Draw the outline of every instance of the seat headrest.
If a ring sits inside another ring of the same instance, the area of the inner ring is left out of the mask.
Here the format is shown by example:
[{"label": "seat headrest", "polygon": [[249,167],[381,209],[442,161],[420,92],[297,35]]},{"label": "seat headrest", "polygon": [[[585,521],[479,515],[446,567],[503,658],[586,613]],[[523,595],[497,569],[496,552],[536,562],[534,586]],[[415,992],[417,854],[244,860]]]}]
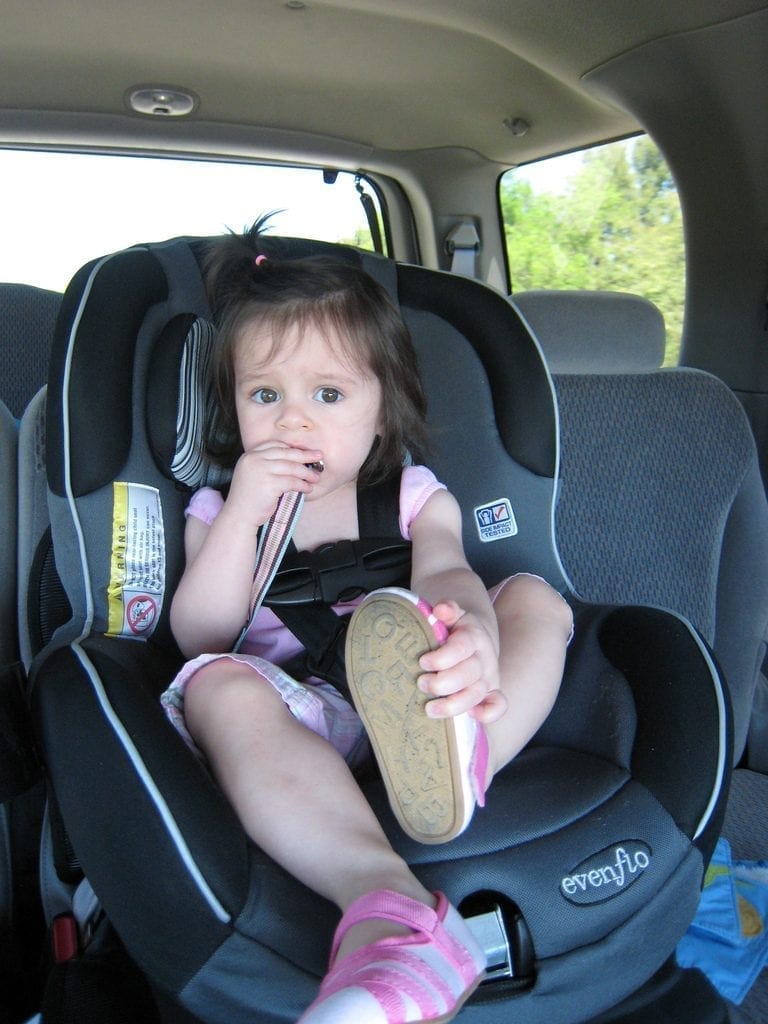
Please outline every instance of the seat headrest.
[{"label": "seat headrest", "polygon": [[618,292],[575,290],[532,290],[514,294],[512,301],[538,340],[552,372],[558,374],[623,373],[658,369],[663,363],[666,341],[664,317],[652,302],[638,295]]}]

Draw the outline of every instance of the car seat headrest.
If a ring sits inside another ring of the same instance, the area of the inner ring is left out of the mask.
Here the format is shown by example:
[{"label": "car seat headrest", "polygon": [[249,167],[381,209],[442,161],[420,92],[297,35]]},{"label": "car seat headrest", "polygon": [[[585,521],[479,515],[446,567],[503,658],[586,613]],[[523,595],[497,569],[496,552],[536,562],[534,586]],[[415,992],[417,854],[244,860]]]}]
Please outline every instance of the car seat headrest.
[{"label": "car seat headrest", "polygon": [[[216,427],[208,366],[214,351],[215,333],[201,269],[210,240],[182,238],[135,247],[97,259],[80,270],[65,294],[53,348],[47,408],[47,477],[53,541],[72,616],[56,633],[56,643],[67,643],[86,628],[90,633],[141,637],[172,646],[167,596],[183,571],[183,546],[168,524],[181,524],[189,493],[205,485],[221,488],[230,476],[207,458],[202,439]],[[377,278],[399,304],[412,334],[420,367],[425,376],[433,447],[429,464],[465,508],[463,544],[473,565],[487,584],[524,566],[562,589],[567,589],[554,541],[552,514],[557,476],[557,438],[551,381],[537,344],[504,297],[472,280],[401,264],[348,248],[325,246],[327,253],[353,262]],[[269,245],[287,259],[317,254],[317,246],[306,240],[269,239]]]},{"label": "car seat headrest", "polygon": [[152,353],[146,398],[148,438],[151,450],[161,471],[175,481],[193,490],[205,486],[220,486],[230,478],[231,472],[215,465],[206,458],[204,447],[205,427],[214,415],[215,405],[208,371],[215,341],[215,328],[209,319],[191,313],[179,313],[166,324]]},{"label": "car seat headrest", "polygon": [[641,296],[620,292],[542,289],[516,293],[511,300],[538,339],[552,372],[558,374],[624,373],[658,369],[663,362],[666,342],[664,318],[657,306]]}]

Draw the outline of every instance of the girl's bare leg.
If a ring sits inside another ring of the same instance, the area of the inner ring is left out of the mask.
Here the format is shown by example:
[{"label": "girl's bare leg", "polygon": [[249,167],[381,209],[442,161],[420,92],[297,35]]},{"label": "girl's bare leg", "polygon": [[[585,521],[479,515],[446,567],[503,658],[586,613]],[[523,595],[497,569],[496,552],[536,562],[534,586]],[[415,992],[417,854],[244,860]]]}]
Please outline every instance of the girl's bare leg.
[{"label": "girl's bare leg", "polygon": [[[337,904],[342,912],[359,896],[378,889],[390,889],[435,907],[435,900],[395,852],[341,755],[324,739],[309,730],[293,717],[276,691],[248,667],[225,659],[208,664],[196,673],[185,694],[185,719],[190,733],[207,756],[213,772],[252,840],[291,874],[314,891]],[[402,933],[402,929],[385,921],[373,920],[350,929],[339,954],[343,955],[386,935]]]},{"label": "girl's bare leg", "polygon": [[532,737],[548,715],[556,699],[563,671],[566,649],[573,622],[571,610],[558,593],[543,581],[533,576],[519,575],[509,580],[497,596],[494,606],[499,627],[500,645],[500,687],[508,702],[508,709],[501,718],[485,726],[489,744],[489,772],[487,781],[513,759]]}]

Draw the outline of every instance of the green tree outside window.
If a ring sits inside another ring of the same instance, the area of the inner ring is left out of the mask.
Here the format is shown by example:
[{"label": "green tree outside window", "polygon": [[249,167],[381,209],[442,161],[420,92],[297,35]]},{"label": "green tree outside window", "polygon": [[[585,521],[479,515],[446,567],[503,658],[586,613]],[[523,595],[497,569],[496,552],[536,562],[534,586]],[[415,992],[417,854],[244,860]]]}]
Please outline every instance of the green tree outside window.
[{"label": "green tree outside window", "polygon": [[536,288],[598,289],[634,292],[652,300],[663,312],[667,329],[666,366],[679,362],[685,287],[685,256],[681,212],[676,187],[665,161],[650,137],[644,136],[583,151],[576,166],[552,188],[536,187],[536,171],[552,161],[507,172],[501,179],[500,193],[512,292]]}]

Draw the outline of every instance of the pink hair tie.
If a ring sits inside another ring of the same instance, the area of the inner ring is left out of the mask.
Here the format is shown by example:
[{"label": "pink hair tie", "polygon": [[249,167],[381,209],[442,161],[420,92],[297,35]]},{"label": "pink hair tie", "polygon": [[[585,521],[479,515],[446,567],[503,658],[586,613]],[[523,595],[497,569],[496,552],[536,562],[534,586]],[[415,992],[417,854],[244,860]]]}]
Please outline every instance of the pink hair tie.
[{"label": "pink hair tie", "polygon": [[260,254],[255,257],[254,263],[256,267],[260,266],[267,260],[267,256],[263,254]]}]

